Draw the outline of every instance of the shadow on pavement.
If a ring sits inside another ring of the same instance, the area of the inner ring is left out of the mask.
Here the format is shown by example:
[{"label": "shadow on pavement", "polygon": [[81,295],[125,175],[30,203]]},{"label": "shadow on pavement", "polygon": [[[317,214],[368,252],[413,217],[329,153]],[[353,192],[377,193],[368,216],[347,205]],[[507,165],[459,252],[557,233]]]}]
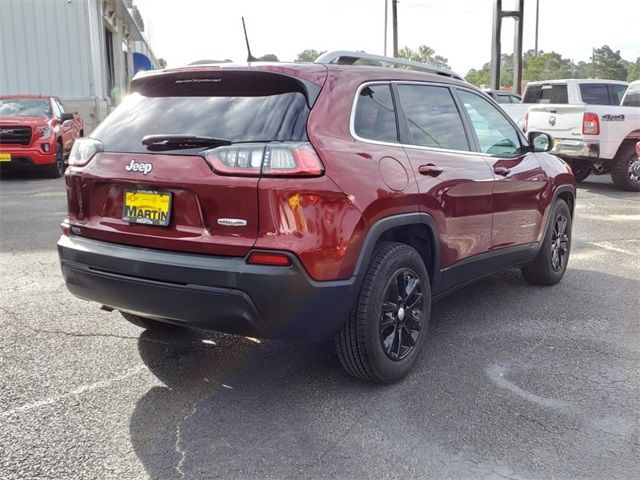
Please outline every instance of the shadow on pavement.
[{"label": "shadow on pavement", "polygon": [[[343,373],[330,342],[304,343],[256,342],[249,339],[205,333],[190,333],[169,337],[146,331],[139,337],[139,355],[162,385],[153,387],[140,398],[130,420],[132,446],[151,478],[384,478],[512,476],[611,477],[613,471],[625,479],[640,467],[639,457],[626,454],[639,426],[632,424],[638,409],[638,384],[623,381],[640,365],[637,350],[614,342],[637,331],[630,308],[637,312],[640,282],[587,270],[569,270],[563,283],[551,289],[527,286],[517,271],[504,272],[451,295],[435,306],[425,353],[415,371],[402,383],[384,388],[353,380]],[[601,296],[603,284],[615,289],[616,296]]]}]

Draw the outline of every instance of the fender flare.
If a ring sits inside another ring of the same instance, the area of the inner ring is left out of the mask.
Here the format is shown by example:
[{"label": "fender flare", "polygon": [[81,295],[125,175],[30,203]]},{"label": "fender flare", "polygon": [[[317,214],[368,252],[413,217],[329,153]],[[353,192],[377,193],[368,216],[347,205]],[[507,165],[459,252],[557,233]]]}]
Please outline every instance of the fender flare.
[{"label": "fender flare", "polygon": [[431,236],[432,291],[439,287],[441,274],[440,269],[440,245],[437,224],[432,216],[423,212],[415,212],[395,215],[383,218],[375,222],[369,229],[363,243],[354,271],[354,276],[363,277],[373,256],[376,244],[383,234],[390,230],[398,227],[416,225],[422,225],[426,226]]}]

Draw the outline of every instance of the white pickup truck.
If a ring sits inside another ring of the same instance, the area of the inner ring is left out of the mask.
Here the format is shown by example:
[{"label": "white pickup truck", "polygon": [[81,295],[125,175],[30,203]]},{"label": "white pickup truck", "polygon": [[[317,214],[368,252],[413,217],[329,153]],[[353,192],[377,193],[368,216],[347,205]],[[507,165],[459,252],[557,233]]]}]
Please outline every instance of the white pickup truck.
[{"label": "white pickup truck", "polygon": [[[608,80],[579,79],[581,80],[558,80],[528,84],[522,102],[537,103],[528,107],[525,123],[525,131],[540,131],[550,134],[554,139],[553,152],[570,163],[577,181],[584,180],[590,173],[601,174],[610,173],[614,184],[620,189],[632,191],[640,191],[640,160],[635,150],[636,143],[640,138],[640,108],[633,106],[621,106],[620,102],[627,88],[628,83]],[[537,102],[529,101],[538,98]]]}]

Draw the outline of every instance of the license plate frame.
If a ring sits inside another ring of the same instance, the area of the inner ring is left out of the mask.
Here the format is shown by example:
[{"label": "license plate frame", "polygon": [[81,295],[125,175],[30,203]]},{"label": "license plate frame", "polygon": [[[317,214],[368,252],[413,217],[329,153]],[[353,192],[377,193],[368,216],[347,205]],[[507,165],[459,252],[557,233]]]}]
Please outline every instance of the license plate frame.
[{"label": "license plate frame", "polygon": [[134,224],[138,224],[150,226],[167,227],[170,222],[173,204],[172,192],[143,189],[128,189],[124,191],[123,199],[122,220]]},{"label": "license plate frame", "polygon": [[6,153],[0,152],[0,162],[11,162],[12,160],[12,154],[10,153]]}]

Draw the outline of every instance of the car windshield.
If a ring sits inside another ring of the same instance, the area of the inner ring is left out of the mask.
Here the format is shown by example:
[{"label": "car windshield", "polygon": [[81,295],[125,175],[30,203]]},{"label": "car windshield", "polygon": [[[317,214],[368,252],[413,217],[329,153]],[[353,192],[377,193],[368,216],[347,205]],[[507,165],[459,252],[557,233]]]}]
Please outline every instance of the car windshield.
[{"label": "car windshield", "polygon": [[51,117],[52,113],[50,103],[48,99],[28,99],[7,98],[3,99],[0,99],[0,117],[5,117],[16,116],[21,117],[40,116]]}]

